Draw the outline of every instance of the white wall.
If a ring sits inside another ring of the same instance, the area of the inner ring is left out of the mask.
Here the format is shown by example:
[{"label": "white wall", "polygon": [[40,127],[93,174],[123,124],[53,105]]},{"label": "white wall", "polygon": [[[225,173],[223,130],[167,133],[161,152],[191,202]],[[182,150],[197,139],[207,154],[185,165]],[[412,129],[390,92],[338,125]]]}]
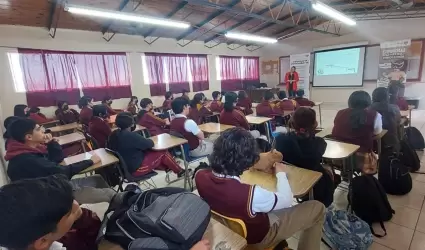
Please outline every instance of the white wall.
[{"label": "white wall", "polygon": [[[13,108],[15,104],[22,103],[26,103],[26,97],[24,93],[16,93],[13,86],[13,79],[9,67],[7,53],[17,47],[41,49],[75,51],[89,51],[93,52],[98,51],[127,52],[132,76],[132,90],[133,94],[141,98],[150,96],[149,86],[145,84],[142,68],[142,62],[140,53],[145,52],[208,54],[210,79],[210,90],[205,92],[206,96],[211,96],[212,91],[221,90],[220,81],[217,80],[216,74],[215,59],[217,55],[254,56],[260,56],[260,50],[250,52],[243,48],[232,50],[228,49],[225,44],[211,49],[205,47],[203,42],[193,42],[185,47],[179,46],[174,39],[160,39],[150,46],[144,42],[142,37],[117,34],[110,42],[106,42],[102,37],[101,32],[95,32],[68,30],[57,30],[56,36],[53,40],[49,35],[47,29],[28,27],[0,25],[0,74],[2,78],[0,90],[0,104],[3,108],[1,112],[3,117],[7,117],[13,114]],[[113,108],[125,108],[129,99],[114,100]],[[46,115],[53,115],[55,107],[42,109]],[[155,105],[161,105],[163,101],[163,97],[152,98]]]}]

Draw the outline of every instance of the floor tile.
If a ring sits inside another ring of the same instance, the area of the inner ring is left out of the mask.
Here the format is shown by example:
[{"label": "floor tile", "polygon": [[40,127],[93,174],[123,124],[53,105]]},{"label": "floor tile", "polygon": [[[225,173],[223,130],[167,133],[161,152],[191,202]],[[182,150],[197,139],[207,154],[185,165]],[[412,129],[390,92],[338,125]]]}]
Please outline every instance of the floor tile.
[{"label": "floor tile", "polygon": [[413,239],[410,246],[410,250],[421,250],[425,249],[425,233],[423,233],[416,231],[414,235]]},{"label": "floor tile", "polygon": [[[386,222],[385,226],[387,230],[387,236],[380,238],[376,237],[374,238],[375,242],[395,250],[408,250],[414,233],[414,230],[390,222]],[[378,224],[374,224],[373,227],[376,233],[381,234],[382,230]]]},{"label": "floor tile", "polygon": [[[412,179],[413,180],[421,182],[425,182],[425,174],[421,174],[411,173]],[[420,169],[419,171],[421,171]]]},{"label": "floor tile", "polygon": [[417,222],[419,218],[420,212],[419,210],[412,209],[407,207],[399,206],[393,206],[394,211],[395,209],[395,215],[394,213],[392,220],[391,218],[391,222],[414,230],[416,227]]},{"label": "floor tile", "polygon": [[393,249],[384,246],[375,242],[373,242],[373,243],[369,249],[367,250],[391,250]]},{"label": "floor tile", "polygon": [[425,196],[414,192],[413,192],[408,193],[408,194],[400,196],[388,195],[388,198],[392,206],[404,206],[417,210],[421,210]]},{"label": "floor tile", "polygon": [[416,230],[421,232],[424,233],[425,233],[425,213],[423,210],[420,215],[417,223]]},{"label": "floor tile", "polygon": [[421,182],[419,181],[413,180],[413,185],[411,193],[412,192],[420,194],[425,195],[425,182]]}]

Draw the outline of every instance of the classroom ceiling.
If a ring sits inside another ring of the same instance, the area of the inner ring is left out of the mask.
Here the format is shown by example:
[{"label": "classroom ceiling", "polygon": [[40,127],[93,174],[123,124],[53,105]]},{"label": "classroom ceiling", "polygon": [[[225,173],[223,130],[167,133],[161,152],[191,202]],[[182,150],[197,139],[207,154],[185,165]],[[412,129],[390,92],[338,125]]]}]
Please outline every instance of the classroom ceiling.
[{"label": "classroom ceiling", "polygon": [[[0,0],[0,24],[29,26],[46,27],[53,38],[57,28],[96,31],[108,41],[117,33],[142,36],[148,44],[152,44],[160,37],[174,38],[180,46],[185,46],[196,40],[203,41],[207,47],[214,47],[219,44],[226,43],[231,50],[245,45],[253,50],[262,46],[245,44],[227,39],[224,35],[227,31],[247,32],[253,34],[274,37],[282,40],[306,31],[315,32],[335,36],[340,34],[341,24],[328,19],[311,9],[310,0],[165,0],[66,0],[67,3],[153,16],[182,20],[191,23],[192,27],[186,30],[171,29],[118,21],[111,21],[74,15],[64,11],[65,0]],[[400,19],[425,17],[425,0],[324,0],[322,1],[358,20]]]}]

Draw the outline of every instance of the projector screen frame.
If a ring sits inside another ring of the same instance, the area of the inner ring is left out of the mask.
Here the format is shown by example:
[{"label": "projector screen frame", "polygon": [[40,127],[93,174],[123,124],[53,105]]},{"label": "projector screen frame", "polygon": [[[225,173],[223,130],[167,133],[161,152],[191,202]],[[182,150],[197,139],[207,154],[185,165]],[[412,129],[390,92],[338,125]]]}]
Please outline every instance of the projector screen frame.
[{"label": "projector screen frame", "polygon": [[[355,46],[345,47],[329,49],[316,51],[312,52],[314,53],[313,70],[312,75],[313,73],[312,80],[312,84],[311,82],[312,87],[317,88],[335,88],[362,87],[364,86],[364,81],[365,68],[364,70],[366,60],[366,56],[367,50],[365,49],[369,46],[365,45],[359,45]],[[361,85],[354,85],[334,86],[322,86],[324,85],[319,86],[315,86],[314,84],[314,80],[315,74],[314,75],[315,69],[316,62],[315,64],[316,57],[316,53],[333,51],[349,49],[357,48],[361,48],[363,47],[365,51],[364,53],[363,64],[362,80]]]}]

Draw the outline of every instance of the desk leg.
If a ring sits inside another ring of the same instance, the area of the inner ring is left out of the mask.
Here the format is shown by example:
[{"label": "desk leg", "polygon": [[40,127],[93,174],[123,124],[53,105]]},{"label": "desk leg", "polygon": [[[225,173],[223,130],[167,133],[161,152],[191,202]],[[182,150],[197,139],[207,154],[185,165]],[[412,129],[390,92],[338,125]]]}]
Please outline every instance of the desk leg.
[{"label": "desk leg", "polygon": [[309,200],[314,200],[314,195],[313,188],[311,188],[309,192]]},{"label": "desk leg", "polygon": [[81,145],[84,152],[85,153],[86,153],[85,140],[83,140],[82,142],[81,140]]},{"label": "desk leg", "polygon": [[411,114],[412,112],[411,111],[413,110],[409,109],[409,127],[411,127],[412,115]]},{"label": "desk leg", "polygon": [[268,123],[271,121],[266,122],[264,123],[265,127],[268,140],[270,143],[272,142],[271,137],[272,130],[271,132],[268,125]]},{"label": "desk leg", "polygon": [[352,184],[354,171],[354,167],[356,163],[355,156],[355,152],[351,157],[350,155],[349,163],[350,167],[349,184],[348,193],[349,191],[349,205],[350,207],[349,212],[352,213],[353,213],[352,203],[353,199]]},{"label": "desk leg", "polygon": [[180,149],[181,149],[182,156],[184,163],[185,168],[184,183],[184,189],[187,189],[187,184],[189,181],[188,170],[187,172],[188,168],[188,164],[185,154],[184,150],[183,145],[180,145]]},{"label": "desk leg", "polygon": [[377,147],[379,159],[381,157],[382,147],[382,145],[381,138],[377,140]]},{"label": "desk leg", "polygon": [[141,130],[142,134],[143,137],[147,138],[145,132],[145,130]]},{"label": "desk leg", "polygon": [[320,126],[321,128],[322,126],[322,118],[321,109],[321,105],[318,105],[319,111]]}]

